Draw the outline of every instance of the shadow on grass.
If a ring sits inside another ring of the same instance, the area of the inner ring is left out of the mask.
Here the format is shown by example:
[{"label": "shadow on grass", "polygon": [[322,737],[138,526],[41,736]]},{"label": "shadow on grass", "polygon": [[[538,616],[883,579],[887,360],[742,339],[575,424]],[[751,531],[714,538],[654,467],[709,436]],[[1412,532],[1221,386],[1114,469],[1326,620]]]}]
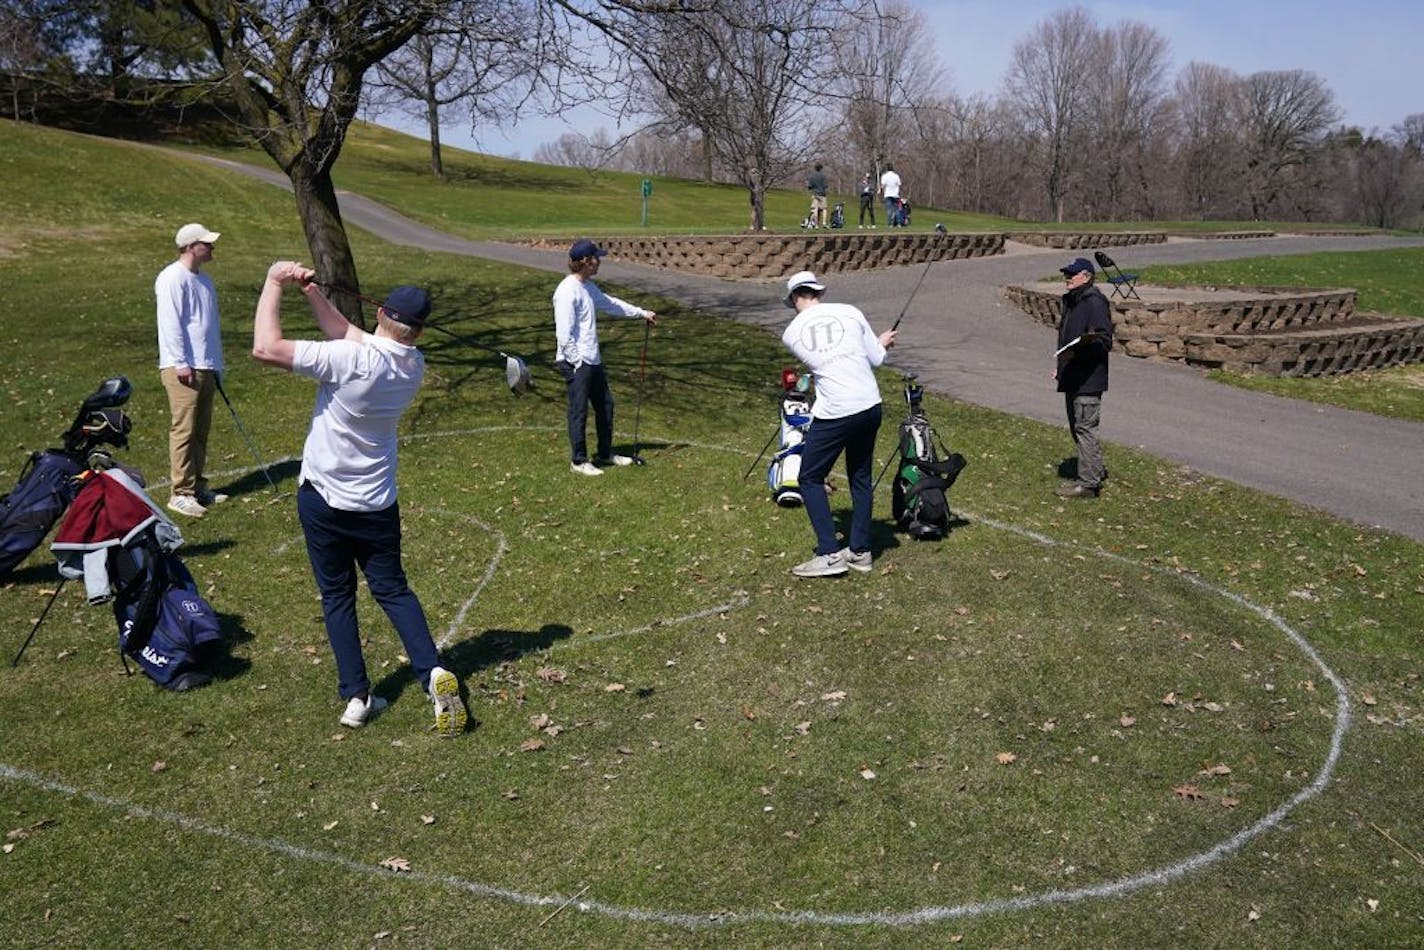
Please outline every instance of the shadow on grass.
[{"label": "shadow on grass", "polygon": [[[256,469],[222,487],[222,491],[232,497],[262,492],[271,492],[271,486],[261,469]],[[284,481],[290,480],[294,489],[296,479],[300,473],[301,463],[299,458],[266,465],[266,470],[273,482],[278,484],[279,488]]]}]

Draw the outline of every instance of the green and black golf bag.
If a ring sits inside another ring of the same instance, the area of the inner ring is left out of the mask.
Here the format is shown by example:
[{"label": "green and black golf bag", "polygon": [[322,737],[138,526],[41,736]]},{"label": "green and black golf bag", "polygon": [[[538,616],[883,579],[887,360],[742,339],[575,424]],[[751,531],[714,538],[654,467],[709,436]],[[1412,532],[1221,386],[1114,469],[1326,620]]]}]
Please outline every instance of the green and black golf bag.
[{"label": "green and black golf bag", "polygon": [[898,467],[892,486],[892,513],[898,527],[917,540],[939,540],[950,531],[951,514],[947,501],[947,493],[967,463],[963,455],[948,452],[938,440],[922,408],[923,391],[911,377],[905,384],[905,397],[909,407],[908,415],[899,427]]}]

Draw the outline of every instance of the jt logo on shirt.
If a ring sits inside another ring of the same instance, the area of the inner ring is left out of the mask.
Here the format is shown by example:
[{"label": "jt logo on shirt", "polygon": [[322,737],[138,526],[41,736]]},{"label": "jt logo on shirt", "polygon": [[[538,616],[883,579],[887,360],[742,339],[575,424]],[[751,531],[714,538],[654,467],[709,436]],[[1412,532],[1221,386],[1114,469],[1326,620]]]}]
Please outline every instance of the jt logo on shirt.
[{"label": "jt logo on shirt", "polygon": [[837,319],[825,319],[807,325],[801,332],[801,344],[810,352],[822,352],[833,349],[841,342],[845,335],[845,328]]}]

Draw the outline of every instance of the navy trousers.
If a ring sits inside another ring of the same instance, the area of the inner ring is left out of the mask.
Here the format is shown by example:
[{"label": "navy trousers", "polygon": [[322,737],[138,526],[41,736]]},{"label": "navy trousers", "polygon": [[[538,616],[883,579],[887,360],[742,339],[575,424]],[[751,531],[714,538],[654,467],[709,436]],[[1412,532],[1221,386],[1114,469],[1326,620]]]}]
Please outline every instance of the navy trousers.
[{"label": "navy trousers", "polygon": [[817,539],[816,555],[830,554],[840,549],[824,483],[837,458],[844,450],[846,471],[850,484],[852,512],[848,547],[856,553],[869,552],[873,494],[872,472],[875,441],[882,416],[881,406],[877,405],[859,413],[835,419],[813,419],[803,445],[801,466],[798,481],[804,505]]}]

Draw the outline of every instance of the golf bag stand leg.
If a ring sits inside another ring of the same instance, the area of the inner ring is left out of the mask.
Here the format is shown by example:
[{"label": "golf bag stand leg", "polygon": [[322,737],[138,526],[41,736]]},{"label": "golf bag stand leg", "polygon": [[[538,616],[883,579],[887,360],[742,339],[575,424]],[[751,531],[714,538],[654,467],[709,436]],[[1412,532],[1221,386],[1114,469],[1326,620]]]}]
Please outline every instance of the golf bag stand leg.
[{"label": "golf bag stand leg", "polygon": [[27,637],[12,661],[12,668],[17,666],[24,653],[33,640],[38,630],[44,621],[53,604],[63,589],[68,578],[61,577],[60,581],[31,630]]}]

